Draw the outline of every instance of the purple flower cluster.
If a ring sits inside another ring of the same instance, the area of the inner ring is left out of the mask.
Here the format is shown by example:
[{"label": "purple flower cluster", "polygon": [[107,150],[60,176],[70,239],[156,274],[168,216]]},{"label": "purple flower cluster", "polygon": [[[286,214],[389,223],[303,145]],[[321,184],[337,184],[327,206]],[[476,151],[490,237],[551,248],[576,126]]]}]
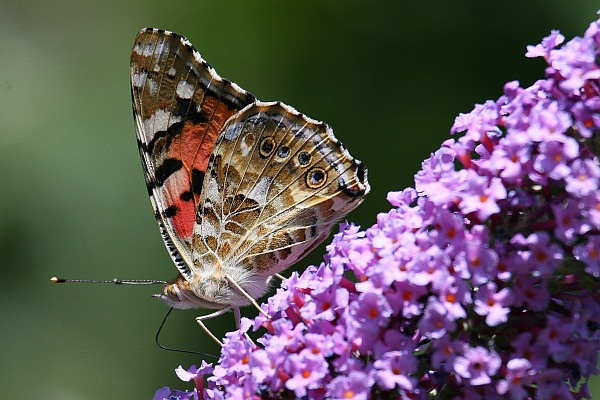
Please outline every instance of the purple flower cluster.
[{"label": "purple flower cluster", "polygon": [[[394,208],[377,216],[377,223],[366,231],[344,224],[327,249],[326,262],[289,277],[263,307],[271,318],[244,319],[240,330],[227,334],[218,365],[177,371],[181,378],[197,382],[194,392],[176,392],[172,398],[257,398],[364,399],[373,398],[420,399],[589,399],[588,376],[596,374],[600,347],[600,169],[597,144],[600,126],[600,20],[590,25],[584,36],[561,45],[565,38],[554,30],[540,45],[528,47],[527,55],[547,60],[546,78],[524,89],[515,81],[505,85],[503,97],[476,106],[471,113],[458,115],[451,132],[464,135],[446,141],[423,165],[415,177],[415,188],[389,193],[388,199]],[[267,328],[257,345],[245,339],[244,332]],[[170,398],[172,392],[163,387],[154,399]]]}]

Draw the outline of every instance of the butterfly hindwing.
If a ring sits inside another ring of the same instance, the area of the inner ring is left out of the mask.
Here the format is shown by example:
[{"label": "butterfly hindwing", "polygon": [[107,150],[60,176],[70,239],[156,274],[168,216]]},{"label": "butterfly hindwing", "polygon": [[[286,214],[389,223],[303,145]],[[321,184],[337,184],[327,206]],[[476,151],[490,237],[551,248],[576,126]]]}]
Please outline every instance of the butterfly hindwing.
[{"label": "butterfly hindwing", "polygon": [[282,103],[259,103],[247,107],[228,121],[217,141],[207,168],[194,235],[195,251],[193,257],[200,267],[211,268],[219,264],[236,265],[258,274],[271,275],[283,270],[305,255],[328,236],[333,225],[346,214],[360,204],[369,189],[364,166],[352,157],[334,136],[330,127],[323,123],[310,119]]},{"label": "butterfly hindwing", "polygon": [[173,259],[184,276],[188,278],[192,275],[192,234],[208,161],[223,126],[227,120],[245,106],[257,100],[251,94],[219,76],[201,57],[188,40],[177,34],[162,30],[148,28],[141,31],[136,38],[131,57],[131,83],[133,107],[139,148],[149,193],[162,236]]}]

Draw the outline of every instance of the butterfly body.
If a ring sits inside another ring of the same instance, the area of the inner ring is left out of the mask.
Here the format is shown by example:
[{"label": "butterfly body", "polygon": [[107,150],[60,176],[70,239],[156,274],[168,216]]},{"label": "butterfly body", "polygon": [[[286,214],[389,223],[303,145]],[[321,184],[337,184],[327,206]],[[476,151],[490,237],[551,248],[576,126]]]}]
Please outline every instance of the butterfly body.
[{"label": "butterfly body", "polygon": [[156,296],[174,308],[238,308],[263,295],[267,290],[272,276],[284,270],[307,254],[327,238],[334,224],[359,204],[369,190],[365,166],[354,159],[336,138],[328,125],[309,118],[281,102],[261,102],[237,85],[218,76],[185,38],[170,32],[147,28],[139,33],[132,52],[131,71],[132,94],[139,148],[151,200],[162,237],[180,273]]}]

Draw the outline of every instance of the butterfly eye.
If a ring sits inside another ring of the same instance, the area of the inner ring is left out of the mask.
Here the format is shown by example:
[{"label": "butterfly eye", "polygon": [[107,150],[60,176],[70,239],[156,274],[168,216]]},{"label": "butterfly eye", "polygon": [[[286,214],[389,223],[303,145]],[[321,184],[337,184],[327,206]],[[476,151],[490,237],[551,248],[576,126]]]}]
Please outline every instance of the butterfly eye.
[{"label": "butterfly eye", "polygon": [[301,166],[305,166],[309,164],[310,163],[311,155],[305,151],[303,151],[298,154],[298,160]]},{"label": "butterfly eye", "polygon": [[306,180],[307,185],[311,188],[315,189],[320,187],[326,182],[327,176],[326,171],[321,168],[314,168],[308,172]]},{"label": "butterfly eye", "polygon": [[260,155],[264,158],[269,157],[275,149],[275,144],[276,146],[275,140],[271,137],[266,137],[261,141],[260,146]]}]

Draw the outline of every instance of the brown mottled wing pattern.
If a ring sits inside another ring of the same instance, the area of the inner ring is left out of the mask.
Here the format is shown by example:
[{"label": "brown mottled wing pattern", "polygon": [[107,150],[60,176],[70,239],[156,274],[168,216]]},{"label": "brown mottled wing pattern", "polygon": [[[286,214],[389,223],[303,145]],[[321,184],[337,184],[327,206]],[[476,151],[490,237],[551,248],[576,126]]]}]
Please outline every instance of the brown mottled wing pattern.
[{"label": "brown mottled wing pattern", "polygon": [[257,103],[248,106],[228,121],[217,141],[209,162],[203,186],[194,234],[194,258],[196,266],[207,271],[220,265],[237,265],[258,274],[271,275],[283,270],[304,256],[325,239],[336,222],[360,204],[369,189],[364,165],[352,157],[326,124],[310,119],[290,107],[280,103]]},{"label": "brown mottled wing pattern", "polygon": [[141,31],[136,38],[131,57],[131,83],[133,108],[139,148],[149,193],[161,234],[172,257],[182,275],[188,279],[193,275],[189,266],[193,265],[192,254],[192,237],[198,205],[200,201],[203,181],[210,155],[223,126],[229,117],[256,100],[252,95],[231,82],[221,78],[201,57],[188,40],[177,34],[162,30],[148,28]]}]

